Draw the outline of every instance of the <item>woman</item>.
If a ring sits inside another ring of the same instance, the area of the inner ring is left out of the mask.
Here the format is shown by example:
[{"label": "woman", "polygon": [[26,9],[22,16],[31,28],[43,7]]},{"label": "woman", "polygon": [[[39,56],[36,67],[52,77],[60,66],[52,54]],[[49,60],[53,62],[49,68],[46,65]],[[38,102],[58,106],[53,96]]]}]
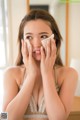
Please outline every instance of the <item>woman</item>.
[{"label": "woman", "polygon": [[[57,25],[54,19],[50,14],[43,10],[34,10],[30,11],[22,20],[19,29],[18,39],[19,47],[19,52],[16,64],[16,66],[9,68],[5,71],[4,80],[4,95],[3,110],[7,112],[8,112],[8,120],[66,120],[71,110],[72,103],[76,86],[78,76],[75,70],[71,68],[63,66],[60,56],[60,52],[61,40],[62,38]],[[48,42],[43,42],[43,41],[47,41]],[[53,35],[53,37],[49,36]],[[47,40],[45,39],[50,38]]]}]

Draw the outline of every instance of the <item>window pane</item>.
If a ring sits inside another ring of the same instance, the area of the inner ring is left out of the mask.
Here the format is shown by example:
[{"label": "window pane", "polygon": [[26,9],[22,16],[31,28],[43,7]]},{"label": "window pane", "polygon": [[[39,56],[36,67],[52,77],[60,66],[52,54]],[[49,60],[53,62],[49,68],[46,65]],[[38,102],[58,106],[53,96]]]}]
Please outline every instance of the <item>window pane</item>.
[{"label": "window pane", "polygon": [[0,50],[1,48],[0,53],[0,57],[1,55],[0,60],[0,67],[4,67],[6,64],[6,59],[5,52],[5,48],[4,41],[0,41]]},{"label": "window pane", "polygon": [[5,0],[0,0],[0,57],[1,55],[0,60],[0,68],[5,67],[7,62],[7,51],[6,44],[8,32],[8,26],[7,13],[7,5]]}]

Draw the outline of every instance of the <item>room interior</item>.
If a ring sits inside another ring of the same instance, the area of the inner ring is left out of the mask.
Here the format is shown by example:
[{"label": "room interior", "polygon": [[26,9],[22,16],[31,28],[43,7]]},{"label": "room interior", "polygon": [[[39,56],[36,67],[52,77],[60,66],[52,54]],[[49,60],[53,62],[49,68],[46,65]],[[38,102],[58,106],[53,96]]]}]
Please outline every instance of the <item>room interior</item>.
[{"label": "room interior", "polygon": [[[79,15],[80,7],[80,2],[77,2],[77,0],[57,0],[38,0],[26,0],[22,1],[18,0],[8,0],[6,4],[7,4],[7,12],[8,30],[8,34],[6,39],[7,39],[5,43],[7,44],[5,45],[6,51],[6,60],[5,65],[2,66],[2,63],[0,63],[0,74],[2,74],[2,70],[3,72],[5,68],[14,64],[16,56],[17,56],[17,44],[16,39],[17,41],[17,36],[19,24],[24,15],[29,12],[30,8],[30,6],[33,6],[35,9],[35,6],[48,6],[48,11],[53,15],[57,22],[60,29],[61,33],[63,37],[63,41],[61,50],[61,54],[63,59],[63,63],[67,66],[73,67],[73,68],[77,70],[79,76],[78,78],[78,82],[74,98],[74,100],[71,112],[69,116],[68,120],[80,120],[80,29],[79,25],[80,21],[80,13]],[[1,84],[0,87],[1,89],[0,95],[4,94],[3,93],[1,90],[3,90],[2,85],[2,81],[0,84]],[[0,104],[2,104],[2,101],[0,101],[1,102]],[[0,78],[2,79],[2,75]]]}]

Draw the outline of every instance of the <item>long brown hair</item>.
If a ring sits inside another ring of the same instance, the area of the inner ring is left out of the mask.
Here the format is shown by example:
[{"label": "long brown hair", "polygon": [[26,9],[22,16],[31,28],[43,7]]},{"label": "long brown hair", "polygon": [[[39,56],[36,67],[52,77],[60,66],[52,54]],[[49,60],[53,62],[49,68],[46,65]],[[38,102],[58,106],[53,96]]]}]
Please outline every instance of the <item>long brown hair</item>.
[{"label": "long brown hair", "polygon": [[50,27],[54,35],[54,36],[56,43],[57,51],[57,55],[55,63],[55,65],[58,65],[63,66],[63,65],[60,55],[60,49],[62,37],[61,35],[58,27],[55,20],[47,11],[43,10],[39,9],[41,10],[37,9],[38,10],[34,9],[36,10],[32,10],[26,15],[25,16],[22,20],[20,26],[19,26],[18,41],[18,54],[16,62],[16,65],[22,65],[23,63],[23,59],[21,51],[21,39],[23,39],[23,35],[24,29],[25,24],[30,21],[33,20],[41,19],[46,21],[50,23]]}]

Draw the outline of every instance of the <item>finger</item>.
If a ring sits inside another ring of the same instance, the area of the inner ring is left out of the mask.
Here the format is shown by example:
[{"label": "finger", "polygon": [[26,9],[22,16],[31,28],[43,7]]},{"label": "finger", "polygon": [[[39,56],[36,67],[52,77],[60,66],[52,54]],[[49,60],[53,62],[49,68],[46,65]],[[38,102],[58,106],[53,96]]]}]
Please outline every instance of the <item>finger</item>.
[{"label": "finger", "polygon": [[51,41],[51,55],[52,57],[55,53],[56,55],[56,46],[54,41],[52,39]]},{"label": "finger", "polygon": [[32,46],[30,46],[29,49],[29,58],[32,58]]},{"label": "finger", "polygon": [[42,45],[41,47],[41,60],[44,60],[45,59],[45,55]]},{"label": "finger", "polygon": [[25,64],[28,58],[28,55],[27,46],[24,40],[22,43],[23,45],[23,49],[22,47],[23,51],[22,54],[23,52],[23,61]]},{"label": "finger", "polygon": [[29,53],[29,57],[32,58],[32,47],[29,41],[27,41],[28,49]]},{"label": "finger", "polygon": [[22,46],[22,50],[23,62],[26,63],[27,58],[28,56],[27,57],[27,53],[26,50],[27,52],[26,46],[26,42],[25,44],[24,40],[21,40]]},{"label": "finger", "polygon": [[51,53],[50,46],[50,41],[51,40],[47,41],[47,47],[46,54],[46,58],[49,58],[50,56],[50,51]]},{"label": "finger", "polygon": [[24,40],[21,41],[22,45],[22,55],[26,54],[26,56],[28,52],[27,51],[27,47],[25,42],[24,41]]},{"label": "finger", "polygon": [[23,59],[23,61],[25,64],[24,59],[24,43],[23,39],[21,39],[21,43],[22,47],[21,45],[21,51]]},{"label": "finger", "polygon": [[56,53],[55,55],[51,57],[51,59],[53,62],[54,64],[56,60]]},{"label": "finger", "polygon": [[29,48],[31,45],[28,39],[27,41],[25,41],[27,44],[28,52],[29,50]]},{"label": "finger", "polygon": [[24,54],[28,56],[28,50],[26,42],[24,40]]},{"label": "finger", "polygon": [[27,45],[29,54],[29,58],[32,58],[32,47],[29,40],[26,41]]}]

